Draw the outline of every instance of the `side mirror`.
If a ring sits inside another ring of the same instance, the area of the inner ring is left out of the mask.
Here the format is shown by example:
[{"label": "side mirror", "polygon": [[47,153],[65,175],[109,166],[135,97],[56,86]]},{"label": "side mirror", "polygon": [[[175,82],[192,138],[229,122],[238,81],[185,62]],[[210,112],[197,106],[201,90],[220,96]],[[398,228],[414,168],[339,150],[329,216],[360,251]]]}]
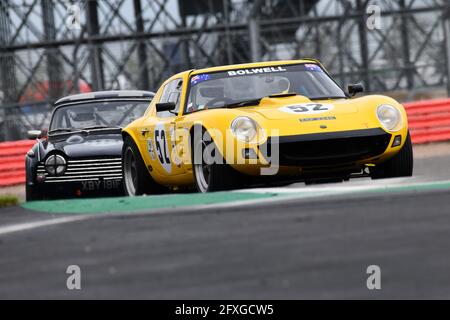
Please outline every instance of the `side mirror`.
[{"label": "side mirror", "polygon": [[348,92],[351,97],[355,96],[356,94],[364,92],[364,85],[360,83],[356,84],[349,84],[347,87]]},{"label": "side mirror", "polygon": [[29,130],[27,133],[28,139],[33,140],[38,139],[42,137],[42,131],[38,130]]},{"label": "side mirror", "polygon": [[156,111],[159,112],[167,111],[171,111],[175,110],[176,106],[177,105],[173,102],[168,102],[166,103],[157,103],[156,106]]}]

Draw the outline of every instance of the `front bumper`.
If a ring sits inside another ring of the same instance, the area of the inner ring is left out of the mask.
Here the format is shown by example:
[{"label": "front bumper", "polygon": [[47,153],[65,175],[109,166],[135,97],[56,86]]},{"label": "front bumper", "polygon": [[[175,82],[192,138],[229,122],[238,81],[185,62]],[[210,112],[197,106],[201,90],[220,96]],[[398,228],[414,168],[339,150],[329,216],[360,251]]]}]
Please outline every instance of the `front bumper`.
[{"label": "front bumper", "polygon": [[67,159],[67,168],[63,175],[57,176],[52,176],[47,173],[45,167],[44,162],[39,162],[35,170],[32,188],[36,192],[43,198],[61,198],[109,196],[123,195],[121,157],[107,158],[99,158],[73,159]]},{"label": "front bumper", "polygon": [[63,182],[41,183],[34,183],[31,187],[33,188],[33,192],[37,194],[40,198],[47,199],[52,199],[88,197],[97,197],[120,196],[124,195],[122,179],[115,180],[91,180],[72,182]]},{"label": "front bumper", "polygon": [[[406,137],[407,130],[392,134],[380,128],[296,135],[290,136],[270,137],[262,144],[253,146],[247,145],[238,149],[236,162],[227,162],[236,170],[244,174],[252,176],[271,175],[295,176],[302,177],[310,176],[314,177],[335,175],[342,176],[359,173],[366,167],[380,164],[386,161],[400,151]],[[247,159],[245,154],[251,154],[245,151],[251,148],[256,156]],[[392,145],[396,138],[400,137],[402,143],[398,145]],[[263,173],[268,168],[270,173]]]},{"label": "front bumper", "polygon": [[264,144],[259,146],[259,150],[265,158],[273,160],[278,154],[279,166],[297,166],[301,167],[322,166],[330,166],[342,164],[350,164],[374,158],[383,154],[389,146],[392,137],[393,136],[380,128],[374,128],[375,129],[358,130],[338,132],[312,134],[298,135],[294,136],[270,137]]}]

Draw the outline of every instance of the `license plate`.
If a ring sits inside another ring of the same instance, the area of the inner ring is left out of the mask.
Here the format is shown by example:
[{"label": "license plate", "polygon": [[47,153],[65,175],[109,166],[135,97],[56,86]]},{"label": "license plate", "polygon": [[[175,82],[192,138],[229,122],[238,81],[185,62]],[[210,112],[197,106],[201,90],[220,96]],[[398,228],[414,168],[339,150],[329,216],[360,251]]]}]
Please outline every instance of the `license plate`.
[{"label": "license plate", "polygon": [[90,191],[107,190],[111,190],[116,189],[120,187],[121,180],[105,180],[101,181],[99,180],[97,181],[83,181],[82,184],[82,190],[85,191]]}]

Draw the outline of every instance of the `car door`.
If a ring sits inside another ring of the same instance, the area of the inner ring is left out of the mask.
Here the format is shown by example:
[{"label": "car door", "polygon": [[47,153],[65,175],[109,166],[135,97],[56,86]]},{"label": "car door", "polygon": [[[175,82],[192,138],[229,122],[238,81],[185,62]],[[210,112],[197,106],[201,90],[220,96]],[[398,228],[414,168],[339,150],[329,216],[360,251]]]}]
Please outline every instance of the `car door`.
[{"label": "car door", "polygon": [[175,154],[175,122],[176,116],[180,107],[180,98],[182,83],[182,79],[178,78],[168,82],[164,87],[159,99],[156,103],[174,102],[176,106],[175,111],[170,111],[156,112],[156,110],[152,110],[149,117],[144,121],[141,132],[143,132],[146,148],[148,161],[151,165],[152,169],[157,176],[164,177],[176,175],[182,173],[180,163]]}]

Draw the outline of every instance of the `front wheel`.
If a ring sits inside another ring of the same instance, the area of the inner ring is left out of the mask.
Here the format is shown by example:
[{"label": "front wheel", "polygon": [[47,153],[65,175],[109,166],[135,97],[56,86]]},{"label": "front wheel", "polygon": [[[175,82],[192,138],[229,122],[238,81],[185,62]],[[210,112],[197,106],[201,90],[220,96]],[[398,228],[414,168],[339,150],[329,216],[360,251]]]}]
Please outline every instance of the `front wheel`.
[{"label": "front wheel", "polygon": [[372,179],[394,178],[401,177],[409,177],[413,175],[413,151],[411,139],[409,132],[403,147],[400,152],[391,159],[384,163],[371,169],[370,172]]},{"label": "front wheel", "polygon": [[137,147],[133,140],[129,137],[125,137],[123,146],[122,157],[123,185],[126,196],[133,196],[147,194],[159,194],[164,192],[165,188],[155,182],[148,171]]},{"label": "front wheel", "polygon": [[219,152],[214,142],[206,131],[203,131],[202,137],[194,137],[192,144],[193,154],[192,152],[193,169],[195,185],[197,190],[202,193],[235,189],[241,187],[240,180],[240,174],[227,164]]}]

